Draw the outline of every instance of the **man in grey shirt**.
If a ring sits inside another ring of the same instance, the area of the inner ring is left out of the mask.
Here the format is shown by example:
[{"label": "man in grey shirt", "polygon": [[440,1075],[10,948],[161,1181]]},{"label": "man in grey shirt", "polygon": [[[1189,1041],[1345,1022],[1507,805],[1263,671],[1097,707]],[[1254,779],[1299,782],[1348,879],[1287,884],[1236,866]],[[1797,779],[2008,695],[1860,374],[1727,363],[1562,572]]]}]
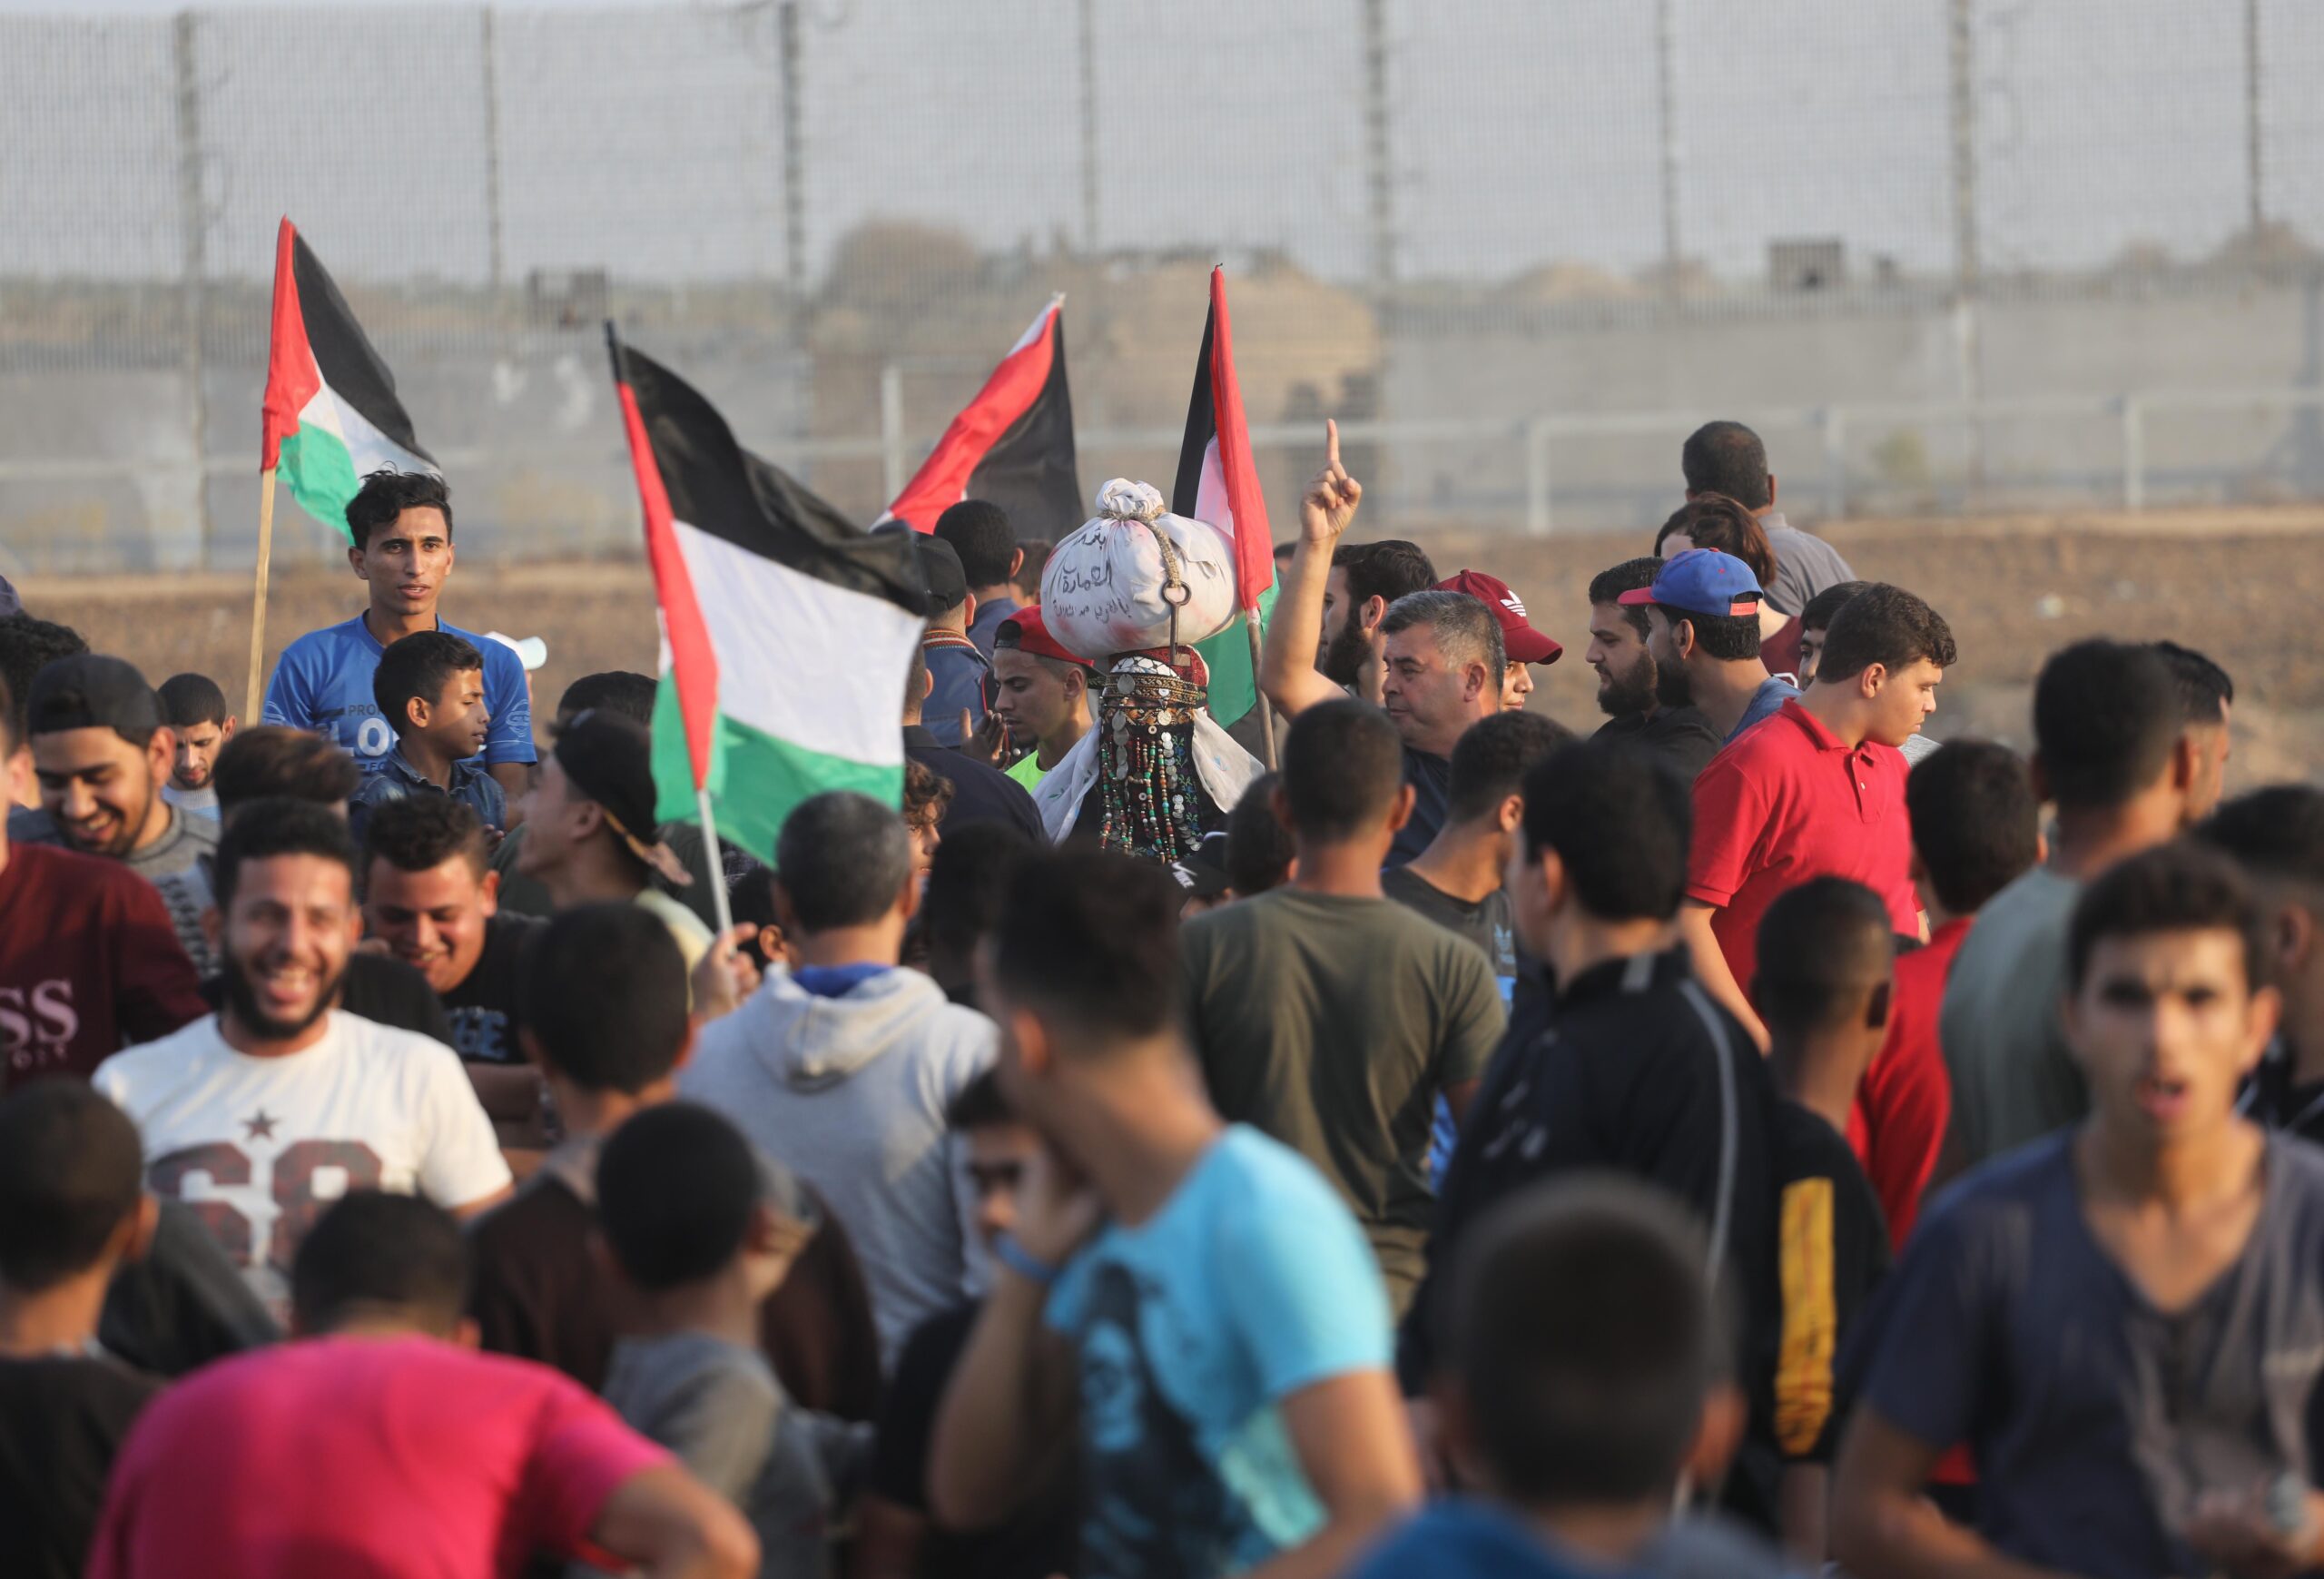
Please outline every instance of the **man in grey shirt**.
[{"label": "man in grey shirt", "polygon": [[2193,822],[2200,801],[2197,748],[2185,732],[2176,681],[2165,660],[2149,646],[2092,640],[2063,648],[2046,662],[2036,681],[2034,703],[2035,788],[2056,806],[2055,831],[2047,863],[2026,873],[1988,902],[1951,969],[1940,1012],[1939,1034],[1953,1084],[1953,1121],[1947,1151],[1955,1170],[2027,1142],[2082,1116],[2090,1104],[2082,1075],[2067,1051],[2060,1020],[2067,921],[2084,883],[2119,860],[2171,839]]},{"label": "man in grey shirt", "polygon": [[1776,507],[1777,482],[1769,469],[1764,443],[1754,431],[1739,422],[1718,420],[1703,425],[1686,439],[1681,457],[1687,498],[1713,493],[1733,498],[1754,515],[1766,533],[1776,561],[1776,574],[1765,591],[1770,607],[1797,617],[1818,592],[1856,578],[1846,561],[1829,543],[1790,526]]},{"label": "man in grey shirt", "polygon": [[[2274,1033],[2280,1001],[2260,980],[2266,947],[2258,898],[2230,859],[2203,847],[2176,844],[2130,857],[2093,880],[2074,910],[2066,947],[2066,1031],[2093,1099],[2088,1120],[1978,1170],[1921,1222],[1902,1265],[1877,1298],[1856,1350],[1859,1401],[1837,1466],[1835,1555],[1856,1574],[2000,1571],[2005,1563],[2109,1579],[2181,1574],[2307,1572],[2324,1561],[2324,1495],[2317,1492],[2319,1378],[2324,1378],[2324,1151],[2267,1134],[2235,1111],[2236,1092]],[[1955,1443],[1969,1446],[1980,1470],[1977,1530],[1953,1528],[1920,1499],[1928,1474]]]},{"label": "man in grey shirt", "polygon": [[84,654],[53,662],[39,673],[25,702],[26,743],[33,755],[42,804],[40,811],[12,811],[7,833],[11,843],[57,844],[86,854],[118,860],[150,881],[192,869],[217,847],[218,824],[182,813],[162,796],[174,758],[175,736],[163,722],[159,699],[136,668],[118,657]]}]

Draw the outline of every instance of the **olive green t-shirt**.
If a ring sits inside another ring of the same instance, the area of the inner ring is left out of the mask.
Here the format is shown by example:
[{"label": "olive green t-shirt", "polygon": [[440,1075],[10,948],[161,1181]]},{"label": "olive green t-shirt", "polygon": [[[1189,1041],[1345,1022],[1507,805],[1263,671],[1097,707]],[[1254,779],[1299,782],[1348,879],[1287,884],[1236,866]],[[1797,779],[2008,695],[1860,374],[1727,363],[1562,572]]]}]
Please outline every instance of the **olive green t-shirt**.
[{"label": "olive green t-shirt", "polygon": [[1325,895],[1280,888],[1210,912],[1188,923],[1184,933],[1188,1025],[1213,1101],[1226,1119],[1250,1124],[1306,1156],[1336,1187],[1364,1226],[1400,1313],[1422,1273],[1433,1203],[1427,1169],[1433,1109],[1440,1092],[1481,1079],[1504,1028],[1505,1012],[1490,963],[1469,942],[1391,900]]}]

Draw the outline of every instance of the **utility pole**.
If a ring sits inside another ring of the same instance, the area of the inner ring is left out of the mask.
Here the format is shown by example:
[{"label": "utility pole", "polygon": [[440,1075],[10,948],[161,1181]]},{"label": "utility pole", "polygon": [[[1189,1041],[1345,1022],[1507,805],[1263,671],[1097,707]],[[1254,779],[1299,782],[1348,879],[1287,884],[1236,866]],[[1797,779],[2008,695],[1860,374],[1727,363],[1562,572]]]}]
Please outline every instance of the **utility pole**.
[{"label": "utility pole", "polygon": [[1370,280],[1375,296],[1384,301],[1396,277],[1393,173],[1388,87],[1387,0],[1361,0],[1365,89],[1365,139],[1369,183],[1370,251]]},{"label": "utility pole", "polygon": [[783,187],[786,281],[792,295],[794,327],[803,333],[806,291],[805,215],[806,202],[798,0],[783,0],[777,8],[783,127]]},{"label": "utility pole", "polygon": [[2245,0],[2247,166],[2249,224],[2252,241],[2257,243],[2265,216],[2263,173],[2261,47],[2260,0]]},{"label": "utility pole", "polygon": [[1683,153],[1679,129],[1678,83],[1678,32],[1674,12],[1676,0],[1657,0],[1657,51],[1665,290],[1674,301],[1679,293],[1682,251],[1679,189]]},{"label": "utility pole", "polygon": [[505,313],[503,296],[505,282],[504,231],[494,7],[487,4],[480,12],[481,84],[484,121],[485,178],[488,238],[488,274],[491,295],[491,317],[496,323],[502,322]]},{"label": "utility pole", "polygon": [[173,54],[179,160],[179,201],[182,233],[182,365],[188,390],[190,439],[192,454],[194,519],[198,528],[202,567],[207,568],[213,535],[207,485],[207,409],[203,340],[206,318],[206,213],[202,177],[203,159],[195,46],[196,15],[185,10],[174,17]]},{"label": "utility pole", "polygon": [[1095,0],[1078,0],[1078,13],[1080,83],[1081,188],[1081,242],[1084,252],[1094,257],[1099,250],[1099,131],[1095,26]]},{"label": "utility pole", "polygon": [[1955,282],[1953,310],[1959,397],[1967,411],[1965,426],[1967,488],[1973,502],[1983,491],[1984,481],[1984,444],[1980,412],[1982,401],[1981,330],[1982,271],[1977,212],[1977,136],[1974,68],[1974,0],[1951,0],[1950,39],[1952,162],[1955,216]]}]

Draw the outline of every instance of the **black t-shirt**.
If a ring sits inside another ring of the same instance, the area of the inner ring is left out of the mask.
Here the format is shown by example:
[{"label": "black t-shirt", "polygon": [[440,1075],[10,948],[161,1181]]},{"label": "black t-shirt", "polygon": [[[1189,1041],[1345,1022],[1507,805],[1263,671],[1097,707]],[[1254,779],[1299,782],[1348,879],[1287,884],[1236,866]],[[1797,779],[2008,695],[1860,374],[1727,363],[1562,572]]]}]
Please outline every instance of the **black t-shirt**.
[{"label": "black t-shirt", "polygon": [[[419,971],[403,962],[386,955],[359,952],[348,957],[339,1009],[379,1024],[419,1033],[450,1046],[453,1029],[442,1004]],[[223,1005],[223,976],[214,976],[202,983],[202,995],[213,1010]]]},{"label": "black t-shirt", "polygon": [[1403,782],[1414,789],[1415,796],[1412,815],[1393,838],[1384,866],[1398,868],[1418,856],[1430,844],[1448,816],[1451,765],[1448,757],[1420,752],[1408,745],[1403,748]]},{"label": "black t-shirt", "polygon": [[946,834],[978,822],[996,822],[1013,826],[1039,844],[1046,838],[1039,813],[1025,788],[999,769],[941,745],[924,725],[905,725],[903,731],[906,757],[952,784],[954,794],[944,813],[941,826]]},{"label": "black t-shirt", "polygon": [[103,1356],[56,1356],[0,1359],[0,1573],[11,1579],[80,1579],[101,1514],[110,1466],[135,1418],[164,1384]]},{"label": "black t-shirt", "polygon": [[1775,1110],[1781,1324],[1774,1386],[1774,1420],[1778,1448],[1787,1461],[1829,1465],[1846,1411],[1838,1394],[1837,1357],[1853,1337],[1865,1305],[1891,1264],[1889,1238],[1878,1200],[1846,1139],[1822,1117],[1797,1103],[1779,1100]]},{"label": "black t-shirt", "polygon": [[527,940],[547,923],[538,918],[496,913],[487,921],[484,948],[468,976],[442,997],[442,1005],[450,1023],[450,1044],[464,1061],[495,1064],[522,1064],[526,1059],[517,1041],[517,966]]},{"label": "black t-shirt", "polygon": [[[878,1421],[868,1490],[897,1505],[926,1517],[928,1509],[925,1484],[934,1419],[948,1383],[971,1335],[980,1308],[971,1303],[931,1318],[913,1331],[900,1355]],[[931,1526],[918,1571],[955,1579],[1041,1579],[1075,1571],[1078,1548],[1078,1476],[1069,1471],[1056,1474],[1005,1524],[982,1532],[955,1533]]]},{"label": "black t-shirt", "polygon": [[1723,743],[1703,715],[1692,707],[1659,707],[1651,715],[1630,715],[1611,718],[1599,729],[1593,738],[1631,741],[1669,763],[1689,785],[1721,748]]}]

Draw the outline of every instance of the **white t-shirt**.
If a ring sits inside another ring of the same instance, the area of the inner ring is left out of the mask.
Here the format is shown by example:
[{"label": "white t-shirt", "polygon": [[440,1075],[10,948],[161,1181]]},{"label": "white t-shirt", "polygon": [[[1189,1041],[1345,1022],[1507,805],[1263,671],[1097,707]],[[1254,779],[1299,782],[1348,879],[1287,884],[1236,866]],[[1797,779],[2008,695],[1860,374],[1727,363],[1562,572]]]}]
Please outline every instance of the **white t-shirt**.
[{"label": "white t-shirt", "polygon": [[288,1315],[290,1268],[300,1240],[320,1212],[350,1189],[369,1188],[420,1196],[449,1209],[489,1196],[512,1181],[491,1126],[453,1050],[428,1038],[334,1011],[324,1038],[301,1052],[277,1058],[250,1058],[225,1044],[215,1016],[194,1021],[169,1037],[124,1051],[97,1067],[92,1084],[137,1122],[143,1138],[149,1189],[192,1204],[256,1294],[281,1318]]}]

